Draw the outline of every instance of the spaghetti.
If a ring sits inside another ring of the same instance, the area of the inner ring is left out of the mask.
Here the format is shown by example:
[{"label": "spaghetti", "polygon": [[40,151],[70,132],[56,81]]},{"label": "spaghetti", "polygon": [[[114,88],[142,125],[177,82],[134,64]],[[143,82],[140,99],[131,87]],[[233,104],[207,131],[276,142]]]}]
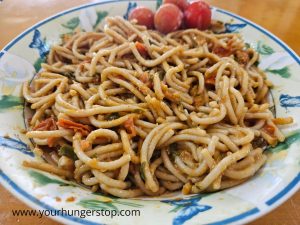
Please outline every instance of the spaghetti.
[{"label": "spaghetti", "polygon": [[246,46],[239,34],[233,33],[217,34],[210,31],[203,32],[195,29],[183,30],[164,35],[118,17],[108,17],[103,31],[95,32],[76,32],[72,35],[64,35],[61,45],[53,45],[47,59],[47,63],[42,64],[42,69],[30,83],[26,82],[23,86],[23,95],[33,111],[33,115],[30,119],[27,137],[32,138],[36,145],[36,149],[42,150],[45,162],[24,162],[24,166],[44,170],[76,181],[90,187],[94,191],[100,190],[115,196],[129,198],[144,195],[154,196],[181,189],[184,194],[221,190],[242,183],[251,177],[265,164],[266,156],[262,150],[268,145],[274,146],[285,138],[276,125],[292,123],[292,118],[273,118],[267,99],[268,91],[272,85],[265,75],[256,65],[259,55],[251,48]]}]

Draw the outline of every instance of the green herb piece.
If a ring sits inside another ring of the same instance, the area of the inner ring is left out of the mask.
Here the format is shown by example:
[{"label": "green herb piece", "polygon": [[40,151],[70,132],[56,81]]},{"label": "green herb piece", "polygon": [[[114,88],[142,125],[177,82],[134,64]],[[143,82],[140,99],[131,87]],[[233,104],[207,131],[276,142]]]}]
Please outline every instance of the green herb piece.
[{"label": "green herb piece", "polygon": [[174,144],[171,144],[169,148],[170,156],[170,157],[172,161],[175,161],[175,159],[178,155],[179,157],[180,152],[178,150],[178,144],[176,143],[172,143]]},{"label": "green herb piece", "polygon": [[248,50],[251,46],[249,43],[245,43],[246,50],[247,48]]},{"label": "green herb piece", "polygon": [[114,120],[115,120],[119,118],[120,117],[119,113],[115,112],[115,113],[108,114],[105,118],[107,119],[105,120],[111,120],[109,121]]},{"label": "green herb piece", "polygon": [[73,147],[72,147],[68,145],[64,145],[58,150],[58,154],[61,156],[65,156],[74,160],[77,160],[78,158],[74,151]]},{"label": "green herb piece", "polygon": [[135,113],[140,114],[144,112],[144,110],[142,109],[136,109],[132,111]]},{"label": "green herb piece", "polygon": [[145,174],[145,168],[146,162],[142,162],[140,168],[140,175],[143,180],[146,181]]},{"label": "green herb piece", "polygon": [[164,71],[159,71],[158,74],[161,81],[163,80],[165,75]]},{"label": "green herb piece", "polygon": [[258,67],[258,66],[260,62],[258,61],[257,61],[252,64],[257,67]]},{"label": "green herb piece", "polygon": [[64,72],[62,75],[72,80],[76,79],[75,78],[74,73],[71,71],[66,71],[68,72]]}]

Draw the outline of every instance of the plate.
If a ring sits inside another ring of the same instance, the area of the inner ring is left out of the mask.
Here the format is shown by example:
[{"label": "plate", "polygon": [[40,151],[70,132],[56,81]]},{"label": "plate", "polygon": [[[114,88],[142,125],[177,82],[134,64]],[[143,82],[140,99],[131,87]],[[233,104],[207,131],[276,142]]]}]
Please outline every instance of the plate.
[{"label": "plate", "polygon": [[[286,200],[297,191],[300,185],[300,128],[299,124],[300,102],[300,94],[299,90],[300,82],[300,59],[289,47],[276,37],[261,27],[245,19],[224,10],[213,8],[213,18],[224,22],[227,32],[236,32],[241,33],[246,41],[260,53],[260,68],[264,70],[269,78],[275,85],[272,94],[274,105],[272,109],[276,116],[293,116],[295,123],[291,126],[286,127],[282,130],[287,137],[285,142],[267,151],[268,159],[266,164],[256,176],[242,185],[212,194],[205,194],[175,198],[120,199],[96,194],[76,184],[42,172],[23,168],[22,160],[34,160],[34,154],[29,150],[30,142],[24,135],[25,126],[23,100],[20,94],[21,87],[23,82],[32,78],[44,60],[51,44],[59,42],[60,35],[71,32],[79,26],[86,31],[90,31],[96,26],[101,26],[106,16],[122,15],[126,18],[130,10],[138,5],[148,6],[154,10],[161,1],[119,1],[111,0],[81,6],[64,11],[44,20],[28,29],[7,45],[0,53],[0,182],[12,193],[34,209],[46,210],[44,215],[48,215],[65,224],[84,224],[88,225],[101,224],[171,224],[175,225],[184,224],[243,224],[261,216],[273,209]],[[117,210],[124,213],[128,210],[135,212],[136,216],[103,216],[80,214],[81,210]],[[58,209],[71,210],[69,215],[62,214]]]}]

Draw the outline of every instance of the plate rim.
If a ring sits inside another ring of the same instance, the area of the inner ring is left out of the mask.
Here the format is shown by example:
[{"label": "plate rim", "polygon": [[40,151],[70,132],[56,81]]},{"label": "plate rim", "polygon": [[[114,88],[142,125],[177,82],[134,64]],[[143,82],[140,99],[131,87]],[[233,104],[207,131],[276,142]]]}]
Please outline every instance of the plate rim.
[{"label": "plate rim", "polygon": [[[250,222],[263,216],[272,211],[287,200],[300,189],[300,171],[284,188],[268,200],[265,201],[266,207],[259,209],[255,207],[235,216],[215,222],[209,223],[210,225],[233,224],[242,224]],[[120,2],[119,0],[103,0],[100,2],[82,4],[67,9],[54,14],[34,24],[22,32],[14,38],[0,50],[0,58],[13,46],[20,40],[35,29],[48,22],[65,15],[85,8],[106,4]],[[15,197],[33,209],[39,210],[40,209],[50,209],[55,210],[55,209],[31,195],[20,187],[12,180],[0,169],[0,183]],[[296,52],[279,38],[268,30],[257,24],[243,17],[229,11],[213,6],[214,9],[218,12],[229,16],[244,22],[265,35],[279,45],[295,60],[298,65],[300,65],[300,58]],[[97,223],[76,217],[64,216],[58,215],[60,216],[48,216],[57,221],[66,224],[105,225],[102,223]],[[151,1],[155,2],[157,0],[132,0],[135,2]],[[128,0],[120,0],[123,2],[131,2]]]}]

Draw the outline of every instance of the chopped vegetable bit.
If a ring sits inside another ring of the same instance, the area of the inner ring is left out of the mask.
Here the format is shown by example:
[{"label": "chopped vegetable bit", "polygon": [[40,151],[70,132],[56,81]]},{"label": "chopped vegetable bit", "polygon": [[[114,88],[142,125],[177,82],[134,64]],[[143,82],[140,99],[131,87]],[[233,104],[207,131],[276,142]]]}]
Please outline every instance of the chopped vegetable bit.
[{"label": "chopped vegetable bit", "polygon": [[[51,117],[42,121],[32,129],[35,131],[44,131],[57,130],[57,128],[55,120]],[[47,139],[47,143],[49,147],[53,147],[55,146],[57,141],[60,138],[54,137],[50,137]]]},{"label": "chopped vegetable bit", "polygon": [[205,100],[203,96],[197,95],[199,96],[195,96],[194,99],[194,105],[197,107],[202,106],[204,104],[204,100]]},{"label": "chopped vegetable bit", "polygon": [[73,122],[73,121],[61,118],[61,119],[58,120],[57,125],[64,128],[68,129],[72,129],[76,132],[80,132],[81,134],[86,136],[90,133],[91,129],[88,125],[84,125],[79,123]]},{"label": "chopped vegetable bit", "polygon": [[145,45],[139,42],[136,42],[135,45],[138,51],[142,56],[146,57],[148,54],[146,47],[144,46]]},{"label": "chopped vegetable bit", "polygon": [[132,111],[135,113],[140,114],[144,112],[144,110],[142,109],[136,109]]},{"label": "chopped vegetable bit", "polygon": [[62,75],[72,80],[76,79],[75,78],[74,72],[70,71],[67,71],[62,74]]},{"label": "chopped vegetable bit", "polygon": [[275,130],[274,126],[267,124],[263,127],[263,128],[265,132],[266,132],[270,135],[273,136],[275,131]]},{"label": "chopped vegetable bit", "polygon": [[205,84],[208,84],[215,85],[216,78],[216,74],[215,73],[210,76],[208,77],[205,77]]},{"label": "chopped vegetable bit", "polygon": [[77,199],[75,197],[71,196],[72,197],[68,197],[66,200],[66,202],[73,202]]},{"label": "chopped vegetable bit", "polygon": [[129,133],[132,137],[136,136],[136,131],[134,125],[134,120],[132,116],[130,117],[124,122],[124,126],[128,134]]},{"label": "chopped vegetable bit", "polygon": [[291,117],[287,117],[285,118],[276,118],[272,119],[273,122],[278,125],[283,125],[293,123],[293,118]]},{"label": "chopped vegetable bit", "polygon": [[142,73],[139,77],[139,78],[142,82],[146,84],[149,80],[149,76],[147,72]]},{"label": "chopped vegetable bit", "polygon": [[47,143],[49,147],[53,147],[57,144],[57,140],[61,139],[60,138],[54,137],[51,137],[47,138]]},{"label": "chopped vegetable bit", "polygon": [[222,47],[223,46],[214,46],[212,52],[213,50],[213,54],[214,53],[221,57],[226,57],[231,55],[232,53],[232,51],[230,49]]},{"label": "chopped vegetable bit", "polygon": [[250,59],[248,54],[247,51],[237,50],[235,54],[236,58],[238,62],[238,63],[244,66],[246,66],[248,63]]},{"label": "chopped vegetable bit", "polygon": [[68,145],[64,145],[58,150],[58,154],[61,156],[65,156],[70,158],[74,160],[77,160],[78,158],[74,151],[73,147],[72,147]]},{"label": "chopped vegetable bit", "polygon": [[265,149],[268,145],[267,141],[262,137],[255,137],[252,141],[251,143],[253,147],[253,149],[260,148]]},{"label": "chopped vegetable bit", "polygon": [[151,78],[147,72],[143,72],[145,73],[142,73],[139,77],[140,80],[150,88],[154,87],[153,86],[153,79],[151,79]]},{"label": "chopped vegetable bit", "polygon": [[48,118],[42,121],[32,129],[35,131],[43,131],[56,130],[57,128],[55,120],[51,117],[49,118]]},{"label": "chopped vegetable bit", "polygon": [[115,120],[119,118],[120,117],[119,113],[115,112],[115,113],[108,114],[105,118],[106,120],[110,120],[111,122],[111,120]]},{"label": "chopped vegetable bit", "polygon": [[84,140],[83,139],[80,143],[80,146],[83,151],[85,151],[90,147],[90,143],[88,141]]},{"label": "chopped vegetable bit", "polygon": [[169,151],[171,160],[174,161],[175,161],[175,158],[180,155],[180,152],[178,150],[178,144],[176,143],[172,143],[169,147]]},{"label": "chopped vegetable bit", "polygon": [[140,175],[143,180],[146,181],[145,174],[145,170],[144,172],[145,168],[146,162],[142,162],[140,168]]}]

